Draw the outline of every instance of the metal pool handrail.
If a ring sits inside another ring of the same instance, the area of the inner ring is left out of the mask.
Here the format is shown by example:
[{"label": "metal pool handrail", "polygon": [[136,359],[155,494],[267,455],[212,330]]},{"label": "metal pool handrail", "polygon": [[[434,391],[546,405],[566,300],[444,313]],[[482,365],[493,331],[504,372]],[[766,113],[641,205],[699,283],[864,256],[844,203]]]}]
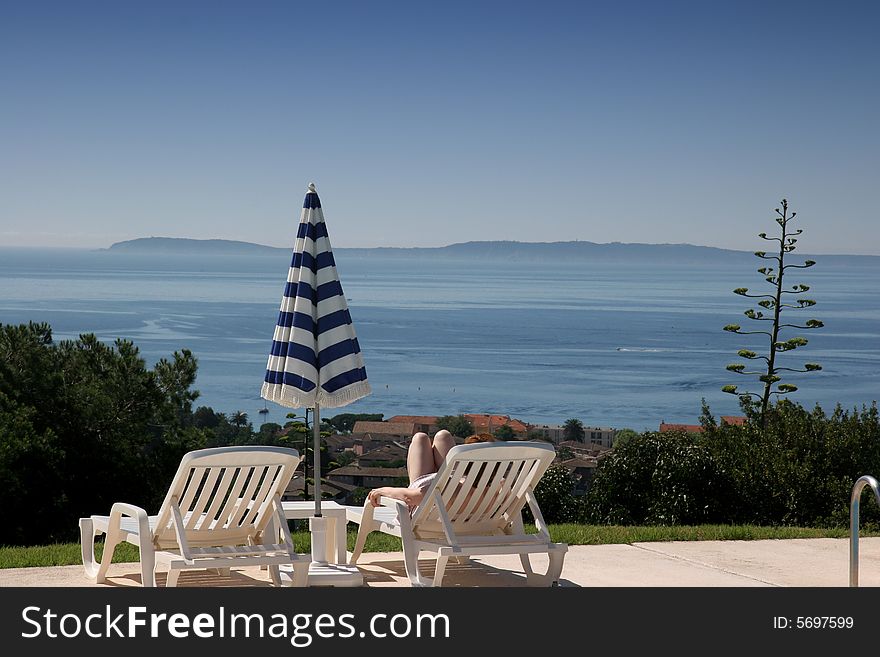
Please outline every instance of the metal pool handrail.
[{"label": "metal pool handrail", "polygon": [[880,505],[880,491],[877,480],[873,476],[866,475],[859,478],[854,485],[852,490],[850,510],[850,559],[849,582],[849,587],[858,587],[859,565],[859,554],[858,550],[859,532],[859,510],[860,498],[862,491],[865,486],[870,486],[873,490],[875,498]]}]

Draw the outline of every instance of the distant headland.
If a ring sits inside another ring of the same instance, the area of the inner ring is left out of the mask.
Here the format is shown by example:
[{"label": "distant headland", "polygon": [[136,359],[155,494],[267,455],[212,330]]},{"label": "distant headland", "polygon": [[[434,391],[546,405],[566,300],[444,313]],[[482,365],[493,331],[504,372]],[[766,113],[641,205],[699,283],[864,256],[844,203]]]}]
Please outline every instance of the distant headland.
[{"label": "distant headland", "polygon": [[[752,256],[752,252],[688,244],[600,243],[584,241],[538,242],[499,241],[472,241],[439,247],[403,247],[335,248],[334,252],[353,256],[372,257],[439,257],[469,259],[475,258],[497,260],[572,262],[588,261],[619,262],[623,261],[685,263],[736,261]],[[148,237],[113,243],[105,252],[180,255],[216,254],[231,255],[276,255],[289,254],[291,249],[233,240]],[[880,263],[880,256],[821,255],[824,260]]]},{"label": "distant headland", "polygon": [[183,254],[214,253],[253,255],[263,254],[267,255],[289,251],[289,249],[282,249],[248,242],[218,239],[202,239],[155,237],[147,237],[114,243],[106,250],[118,252]]}]

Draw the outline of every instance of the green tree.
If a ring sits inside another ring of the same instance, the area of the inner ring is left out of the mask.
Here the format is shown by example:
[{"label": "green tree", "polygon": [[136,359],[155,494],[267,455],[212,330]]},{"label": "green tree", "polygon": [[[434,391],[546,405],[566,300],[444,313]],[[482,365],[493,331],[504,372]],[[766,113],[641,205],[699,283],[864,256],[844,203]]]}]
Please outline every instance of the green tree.
[{"label": "green tree", "polygon": [[436,424],[439,429],[444,429],[448,431],[454,436],[464,438],[474,433],[474,428],[471,422],[462,414],[457,416],[445,416],[438,418]]},{"label": "green tree", "polygon": [[613,441],[613,447],[617,448],[625,445],[631,441],[638,438],[641,434],[630,428],[626,428],[616,431]]},{"label": "green tree", "polygon": [[4,517],[23,517],[13,523],[0,523],[0,543],[43,543],[73,539],[78,518],[109,509],[119,498],[147,508],[158,506],[183,452],[205,446],[205,432],[194,424],[190,406],[198,394],[191,390],[197,371],[196,359],[185,349],[149,369],[133,343],[121,339],[106,345],[90,333],[55,344],[49,325],[32,323],[18,326],[0,325],[0,488],[23,491],[20,501],[28,513],[14,512],[7,501]]},{"label": "green tree", "polygon": [[283,427],[277,423],[273,422],[269,422],[261,425],[256,437],[262,444],[271,445],[275,445],[278,439],[278,435],[283,431]]},{"label": "green tree", "polygon": [[570,418],[564,423],[563,436],[564,440],[571,441],[584,442],[586,433],[582,421],[576,418]]},{"label": "green tree", "polygon": [[229,421],[234,426],[238,428],[246,427],[249,423],[249,419],[247,413],[240,410],[233,413]]},{"label": "green tree", "polygon": [[306,408],[301,416],[293,412],[289,412],[286,416],[290,421],[285,424],[286,434],[282,439],[285,444],[298,450],[302,458],[304,480],[303,499],[308,501],[309,469],[309,463],[314,457],[314,439],[311,427],[311,419],[310,414],[314,410]]},{"label": "green tree", "polygon": [[787,199],[782,199],[781,208],[777,208],[775,220],[781,231],[779,237],[768,237],[766,233],[760,233],[759,237],[765,240],[778,243],[778,250],[770,256],[764,251],[756,251],[754,255],[773,264],[758,269],[772,289],[769,294],[751,294],[748,288],[736,288],[734,294],[755,300],[757,308],[749,308],[744,313],[750,320],[768,324],[766,330],[743,330],[739,324],[727,324],[723,330],[741,335],[762,335],[768,338],[767,356],[748,349],[739,349],[738,356],[758,365],[758,369],[747,369],[746,363],[734,363],[727,365],[727,370],[741,375],[756,375],[763,386],[762,392],[739,391],[737,385],[725,385],[722,390],[728,393],[738,395],[745,406],[749,406],[755,399],[759,400],[760,423],[764,427],[771,395],[782,395],[797,391],[797,386],[782,382],[781,372],[809,372],[821,370],[821,365],[814,363],[805,363],[801,369],[781,366],[777,363],[777,355],[794,350],[807,344],[808,340],[801,336],[796,336],[783,340],[780,333],[786,329],[809,330],[823,327],[823,322],[812,318],[801,324],[782,323],[782,309],[801,309],[815,306],[815,300],[799,297],[788,303],[790,295],[799,295],[809,291],[809,286],[799,283],[786,288],[784,278],[788,269],[806,269],[816,264],[813,260],[806,260],[801,264],[785,263],[786,255],[794,251],[801,229],[792,230],[789,225],[797,213],[789,211]]},{"label": "green tree", "polygon": [[505,441],[513,440],[515,437],[515,432],[509,425],[505,424],[498,428],[494,431],[494,435],[498,440]]},{"label": "green tree", "polygon": [[191,419],[193,426],[200,428],[215,428],[220,425],[221,421],[225,419],[222,413],[217,413],[211,407],[199,406],[194,412]]}]

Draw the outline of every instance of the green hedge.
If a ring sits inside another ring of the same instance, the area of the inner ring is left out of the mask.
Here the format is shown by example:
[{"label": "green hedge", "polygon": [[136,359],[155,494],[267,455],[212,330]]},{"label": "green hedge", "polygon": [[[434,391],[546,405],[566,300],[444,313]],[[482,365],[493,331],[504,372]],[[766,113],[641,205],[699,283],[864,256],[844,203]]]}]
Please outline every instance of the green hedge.
[{"label": "green hedge", "polygon": [[[648,432],[620,446],[601,462],[579,515],[579,520],[604,524],[680,524],[723,523],[786,526],[842,527],[848,525],[850,497],[854,481],[866,474],[880,477],[880,425],[876,404],[847,412],[838,406],[830,416],[817,406],[811,411],[784,399],[771,408],[765,429],[752,419],[743,426],[717,425],[710,416],[704,418],[704,432],[692,434]],[[866,496],[860,513],[863,524],[880,522],[880,508]]]}]

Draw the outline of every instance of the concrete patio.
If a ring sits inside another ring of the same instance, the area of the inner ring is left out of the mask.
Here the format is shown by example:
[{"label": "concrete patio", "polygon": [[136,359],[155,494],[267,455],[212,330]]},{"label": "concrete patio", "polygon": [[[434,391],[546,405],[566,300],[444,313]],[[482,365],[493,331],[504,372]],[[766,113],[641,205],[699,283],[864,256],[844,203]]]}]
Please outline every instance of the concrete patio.
[{"label": "concrete patio", "polygon": [[[565,587],[846,587],[849,583],[849,539],[797,539],[791,540],[668,542],[581,546],[570,546],[560,584]],[[517,556],[475,558],[468,565],[449,564],[443,586],[453,587],[516,587],[525,585]],[[8,569],[0,570],[0,587],[96,587],[85,575],[81,565],[56,567]],[[366,587],[408,587],[401,553],[365,553],[359,564]],[[180,587],[269,586],[267,572],[255,567],[235,570],[227,577],[203,571],[183,572],[179,581]],[[880,536],[860,539],[859,585],[867,587],[880,586]],[[113,564],[106,586],[119,587],[140,586],[139,564]],[[424,572],[430,576],[433,561],[425,558],[422,562]],[[539,571],[547,561],[535,556],[533,563]],[[164,573],[157,573],[159,586],[165,583]]]}]

